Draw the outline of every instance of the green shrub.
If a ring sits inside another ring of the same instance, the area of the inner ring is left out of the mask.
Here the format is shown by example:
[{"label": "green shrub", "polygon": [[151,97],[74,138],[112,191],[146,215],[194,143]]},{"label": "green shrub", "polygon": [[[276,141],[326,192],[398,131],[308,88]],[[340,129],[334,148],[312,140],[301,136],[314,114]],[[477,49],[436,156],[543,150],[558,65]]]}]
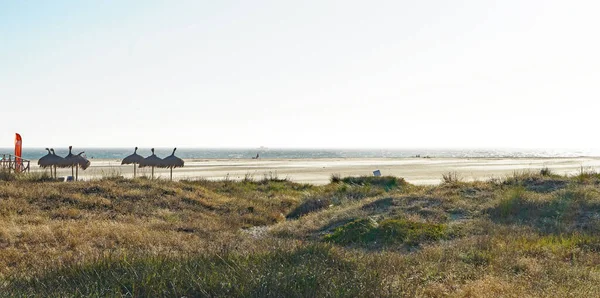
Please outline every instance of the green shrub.
[{"label": "green shrub", "polygon": [[456,171],[454,172],[449,172],[445,174],[442,174],[442,182],[445,184],[456,184],[462,182],[462,178],[460,177]]},{"label": "green shrub", "polygon": [[339,174],[332,174],[330,178],[330,183],[341,183],[342,181],[341,175]]},{"label": "green shrub", "polygon": [[552,176],[554,175],[551,170],[547,167],[545,167],[540,170],[540,175],[543,176]]},{"label": "green shrub", "polygon": [[332,204],[331,198],[310,198],[306,200],[299,205],[291,211],[285,218],[292,219],[296,219],[307,214],[318,211],[322,209],[326,208]]},{"label": "green shrub", "polygon": [[522,212],[526,202],[525,196],[525,192],[522,188],[518,188],[513,190],[509,193],[507,197],[503,198],[498,205],[496,212],[500,217],[505,218],[517,215]]},{"label": "green shrub", "polygon": [[403,178],[401,178],[390,176],[361,176],[357,177],[346,177],[341,179],[342,182],[346,184],[365,186],[370,185],[372,186],[384,188],[385,190],[389,190],[401,187],[407,184]]},{"label": "green shrub", "polygon": [[366,244],[375,240],[377,233],[376,229],[377,227],[377,222],[370,218],[364,219],[358,219],[354,221],[337,228],[333,233],[325,236],[324,240],[344,245],[348,244],[352,244],[359,243]]},{"label": "green shrub", "polygon": [[380,239],[385,243],[401,243],[403,242],[410,245],[417,245],[423,242],[436,241],[447,237],[447,229],[446,225],[440,224],[415,222],[401,219],[389,219],[381,222],[378,228],[378,234]]},{"label": "green shrub", "polygon": [[418,245],[423,242],[435,241],[446,238],[448,234],[446,225],[440,224],[415,222],[402,219],[391,219],[385,220],[378,224],[372,219],[369,218],[365,219],[359,219],[338,228],[331,234],[325,236],[324,240],[344,245],[349,244],[361,244],[366,245],[378,243],[385,244],[399,244]]}]

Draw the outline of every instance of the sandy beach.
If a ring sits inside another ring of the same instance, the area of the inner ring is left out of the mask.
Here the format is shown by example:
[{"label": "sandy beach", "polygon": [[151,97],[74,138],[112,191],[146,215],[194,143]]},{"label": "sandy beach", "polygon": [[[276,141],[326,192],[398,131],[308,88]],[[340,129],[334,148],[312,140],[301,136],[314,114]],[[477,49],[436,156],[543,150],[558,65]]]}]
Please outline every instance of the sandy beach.
[{"label": "sandy beach", "polygon": [[[276,176],[280,178],[288,178],[295,182],[317,184],[327,184],[332,174],[337,174],[344,176],[372,175],[373,170],[380,170],[383,175],[391,175],[405,178],[409,182],[415,184],[439,184],[443,173],[456,172],[464,181],[483,180],[494,178],[502,178],[512,174],[516,171],[520,172],[529,170],[536,171],[544,167],[550,168],[556,174],[575,174],[582,170],[595,170],[600,168],[600,158],[580,158],[407,158],[389,159],[385,158],[363,159],[345,158],[325,159],[261,159],[257,160],[237,159],[193,159],[185,160],[185,167],[173,170],[173,179],[231,179],[236,180],[243,179],[247,175],[259,180],[265,176]],[[104,176],[121,175],[127,177],[133,177],[133,166],[120,166],[120,160],[105,160],[91,159],[92,166],[85,171],[80,171],[79,178],[86,180]],[[155,178],[169,179],[169,169],[155,169]],[[149,176],[151,172],[149,168],[138,169],[138,175]],[[58,176],[67,176],[71,173],[70,169],[58,169]],[[32,161],[32,171],[44,171],[36,166],[37,161]]]}]

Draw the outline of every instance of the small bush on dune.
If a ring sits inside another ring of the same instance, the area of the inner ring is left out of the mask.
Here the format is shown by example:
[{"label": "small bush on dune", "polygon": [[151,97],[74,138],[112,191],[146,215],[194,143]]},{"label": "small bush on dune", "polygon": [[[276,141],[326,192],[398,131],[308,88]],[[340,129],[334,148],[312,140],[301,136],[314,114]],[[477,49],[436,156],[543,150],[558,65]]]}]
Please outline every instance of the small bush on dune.
[{"label": "small bush on dune", "polygon": [[306,200],[298,206],[291,211],[286,217],[289,219],[295,219],[299,218],[304,215],[321,210],[330,206],[332,202],[330,198],[312,198]]},{"label": "small bush on dune", "polygon": [[386,243],[406,243],[410,245],[417,245],[422,242],[435,241],[445,238],[447,235],[447,230],[446,226],[442,224],[424,223],[411,221],[400,219],[389,219],[381,222],[378,229],[379,237]]},{"label": "small bush on dune", "polygon": [[462,182],[462,178],[459,176],[457,172],[447,172],[449,173],[442,174],[442,182],[445,184],[456,184]]},{"label": "small bush on dune", "polygon": [[554,175],[551,170],[547,167],[545,167],[540,170],[540,175],[543,176],[552,176]]},{"label": "small bush on dune", "polygon": [[335,243],[344,245],[349,244],[360,243],[364,244],[372,242],[376,239],[377,233],[376,229],[378,225],[377,222],[370,218],[364,219],[358,219],[352,222],[346,224],[341,227],[337,228],[333,233],[325,236],[324,240]]},{"label": "small bush on dune", "polygon": [[280,179],[276,171],[275,172],[269,171],[268,173],[264,173],[263,175],[263,179],[259,181],[262,183],[277,182],[286,182],[290,181],[289,177],[281,178]]},{"label": "small bush on dune", "polygon": [[329,195],[339,199],[336,201],[342,201],[359,200],[364,198],[377,196],[382,194],[386,191],[383,189],[369,185],[358,185],[342,184],[336,188],[334,192]]},{"label": "small bush on dune", "polygon": [[343,226],[338,228],[332,233],[325,236],[323,240],[343,245],[352,244],[370,245],[378,243],[385,244],[399,244],[418,245],[424,242],[436,241],[448,237],[448,231],[446,225],[440,224],[415,222],[403,219],[388,219],[381,222],[379,224],[369,217],[365,219],[358,219]]},{"label": "small bush on dune", "polygon": [[330,178],[330,183],[340,183],[342,182],[342,178],[340,174],[332,174]]},{"label": "small bush on dune", "polygon": [[594,168],[581,166],[579,174],[575,176],[576,180],[580,183],[584,183],[591,180],[592,181],[599,179],[600,179],[600,174],[596,172]]},{"label": "small bush on dune", "polygon": [[[405,186],[407,184],[403,178],[401,178],[390,176],[361,176],[359,177],[346,177],[341,179],[342,182],[346,184],[365,186],[371,186],[384,188],[385,190],[389,190]],[[332,176],[332,181],[334,180]]]},{"label": "small bush on dune", "polygon": [[496,215],[500,217],[505,218],[516,216],[523,212],[527,212],[525,195],[525,191],[521,187],[513,190],[504,198],[500,201],[496,209],[494,210]]}]

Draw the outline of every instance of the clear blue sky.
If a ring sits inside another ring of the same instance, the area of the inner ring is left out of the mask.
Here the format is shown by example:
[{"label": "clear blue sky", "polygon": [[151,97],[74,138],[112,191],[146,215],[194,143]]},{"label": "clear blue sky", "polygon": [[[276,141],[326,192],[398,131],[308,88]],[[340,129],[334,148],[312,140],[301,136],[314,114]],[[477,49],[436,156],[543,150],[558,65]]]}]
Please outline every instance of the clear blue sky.
[{"label": "clear blue sky", "polygon": [[0,108],[2,112],[0,147],[11,147],[15,131],[23,134],[24,146],[133,147],[260,147],[542,147],[600,148],[600,140],[595,134],[600,112],[600,42],[598,36],[600,4],[596,1],[484,1],[323,1],[34,1],[0,0]]}]

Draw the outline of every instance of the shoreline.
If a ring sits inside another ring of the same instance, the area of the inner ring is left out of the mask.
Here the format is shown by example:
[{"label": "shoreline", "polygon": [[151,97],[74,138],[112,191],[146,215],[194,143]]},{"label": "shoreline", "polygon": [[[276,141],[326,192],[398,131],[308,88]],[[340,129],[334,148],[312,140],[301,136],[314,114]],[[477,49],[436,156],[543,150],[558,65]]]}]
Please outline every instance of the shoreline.
[{"label": "shoreline", "polygon": [[[225,179],[240,180],[250,175],[255,179],[262,179],[265,175],[273,177],[287,178],[294,182],[320,185],[329,183],[331,175],[351,176],[372,175],[373,171],[380,170],[382,174],[401,177],[410,183],[424,185],[435,185],[441,182],[443,174],[454,172],[465,181],[486,180],[493,178],[503,178],[516,172],[537,171],[545,167],[549,168],[553,173],[570,175],[578,173],[582,170],[595,170],[600,167],[600,157],[553,157],[541,158],[325,158],[289,159],[185,159],[186,167],[173,169],[173,180],[190,179],[201,179],[218,180]],[[83,180],[112,176],[133,177],[133,165],[120,165],[121,159],[90,159],[91,167],[85,171],[79,171],[79,178]],[[155,178],[169,179],[169,169],[155,169]],[[150,176],[150,168],[138,169],[138,176]],[[71,174],[70,169],[58,169],[58,176],[67,176]],[[37,166],[37,160],[32,160],[31,172],[44,171]]]}]

